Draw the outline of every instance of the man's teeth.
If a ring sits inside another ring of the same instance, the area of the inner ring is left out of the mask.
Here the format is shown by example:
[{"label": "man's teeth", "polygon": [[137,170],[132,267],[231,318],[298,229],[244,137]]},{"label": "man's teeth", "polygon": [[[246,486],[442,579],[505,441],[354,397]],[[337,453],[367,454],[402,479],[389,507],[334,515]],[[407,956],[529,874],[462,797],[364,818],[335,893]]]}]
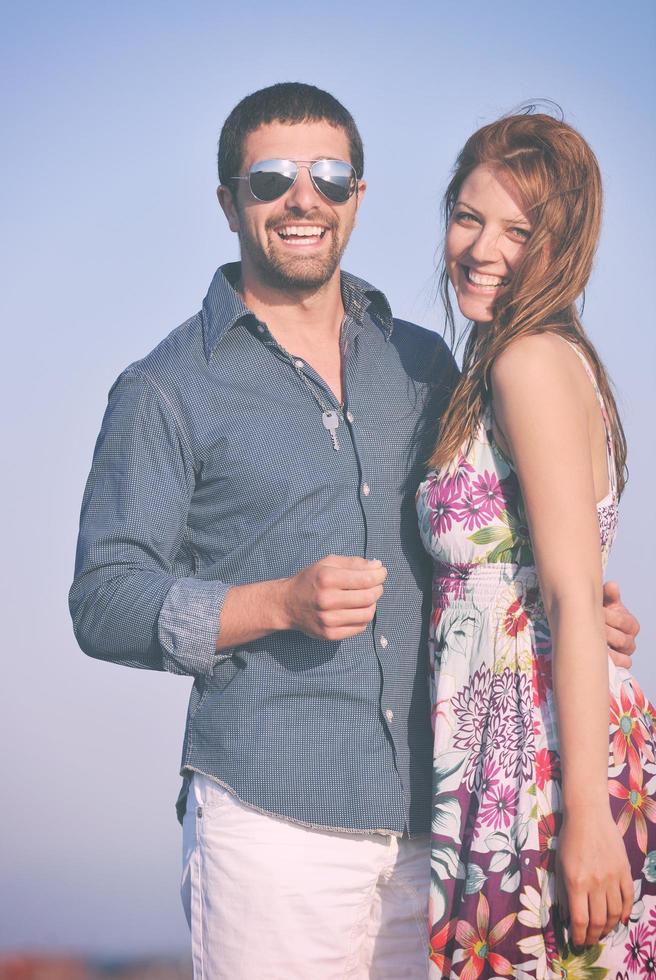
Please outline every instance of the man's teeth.
[{"label": "man's teeth", "polygon": [[278,234],[283,238],[296,236],[301,237],[322,237],[326,229],[319,226],[286,226],[283,228],[278,229]]},{"label": "man's teeth", "polygon": [[502,277],[474,273],[470,268],[466,268],[466,275],[470,282],[475,285],[493,287],[499,286],[507,284],[508,280]]}]

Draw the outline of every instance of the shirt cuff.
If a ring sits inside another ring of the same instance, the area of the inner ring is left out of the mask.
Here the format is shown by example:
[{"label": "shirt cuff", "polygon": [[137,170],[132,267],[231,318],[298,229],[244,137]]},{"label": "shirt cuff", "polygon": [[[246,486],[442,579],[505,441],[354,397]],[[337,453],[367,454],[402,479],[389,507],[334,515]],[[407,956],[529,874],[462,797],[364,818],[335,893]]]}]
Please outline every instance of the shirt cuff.
[{"label": "shirt cuff", "polygon": [[213,581],[185,578],[176,581],[169,591],[159,613],[158,622],[158,638],[162,648],[164,669],[172,673],[188,675],[210,675],[217,663],[230,657],[232,650],[217,652],[216,643],[220,627],[220,618],[225,597],[231,586],[219,581]]}]

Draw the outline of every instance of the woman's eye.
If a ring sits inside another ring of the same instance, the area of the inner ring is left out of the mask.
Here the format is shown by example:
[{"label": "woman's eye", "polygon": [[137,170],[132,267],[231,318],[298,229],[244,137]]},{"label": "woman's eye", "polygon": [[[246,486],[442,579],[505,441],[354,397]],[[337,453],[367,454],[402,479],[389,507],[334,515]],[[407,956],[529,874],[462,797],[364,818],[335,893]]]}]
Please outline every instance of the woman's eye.
[{"label": "woman's eye", "polygon": [[473,214],[469,212],[456,212],[455,218],[458,222],[465,223],[478,222],[479,219]]},{"label": "woman's eye", "polygon": [[530,237],[531,233],[528,229],[521,227],[511,227],[510,230],[511,234],[522,241],[527,241]]}]

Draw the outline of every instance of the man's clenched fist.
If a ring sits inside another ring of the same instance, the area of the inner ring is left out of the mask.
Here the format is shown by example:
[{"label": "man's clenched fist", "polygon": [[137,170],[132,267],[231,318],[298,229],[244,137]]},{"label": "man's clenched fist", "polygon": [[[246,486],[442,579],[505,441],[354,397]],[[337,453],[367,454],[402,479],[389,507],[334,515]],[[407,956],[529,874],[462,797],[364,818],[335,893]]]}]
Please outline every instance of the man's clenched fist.
[{"label": "man's clenched fist", "polygon": [[312,637],[330,640],[341,640],[364,632],[375,615],[377,601],[383,593],[383,584],[387,576],[387,571],[380,561],[360,558],[331,555],[316,562],[287,580],[283,591],[282,608],[287,624],[285,628],[299,630]]}]

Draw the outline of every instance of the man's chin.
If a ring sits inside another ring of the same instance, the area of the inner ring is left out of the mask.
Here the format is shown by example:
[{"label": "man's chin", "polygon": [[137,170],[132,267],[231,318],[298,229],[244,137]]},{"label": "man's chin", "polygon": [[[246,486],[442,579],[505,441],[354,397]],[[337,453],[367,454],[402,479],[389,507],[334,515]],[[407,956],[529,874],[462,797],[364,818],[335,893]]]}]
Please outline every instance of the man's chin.
[{"label": "man's chin", "polygon": [[338,260],[323,263],[308,261],[285,263],[273,263],[267,267],[265,274],[271,285],[290,290],[312,290],[320,288],[330,281],[338,268]]}]

